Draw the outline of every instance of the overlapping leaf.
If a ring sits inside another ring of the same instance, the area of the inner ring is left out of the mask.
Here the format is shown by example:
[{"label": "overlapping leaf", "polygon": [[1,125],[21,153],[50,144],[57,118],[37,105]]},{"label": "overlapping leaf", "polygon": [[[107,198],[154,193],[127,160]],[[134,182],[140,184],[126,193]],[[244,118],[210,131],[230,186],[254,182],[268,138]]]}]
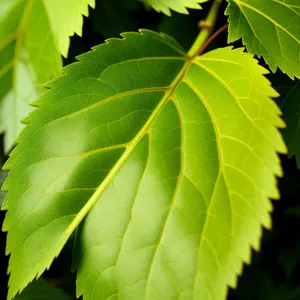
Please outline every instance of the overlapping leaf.
[{"label": "overlapping leaf", "polygon": [[40,280],[34,281],[20,294],[15,297],[14,300],[71,300],[71,297],[70,297],[63,293],[63,291],[55,287],[46,280],[42,278],[38,279]]},{"label": "overlapping leaf", "polygon": [[241,272],[243,262],[250,261],[250,246],[258,249],[262,225],[269,227],[271,204],[269,198],[278,198],[275,175],[282,175],[276,151],[285,152],[285,147],[277,127],[283,126],[277,105],[269,98],[277,95],[263,75],[267,71],[241,49],[224,48],[216,50],[199,57],[188,58],[179,45],[170,37],[147,31],[123,34],[124,39],[112,39],[79,58],[81,62],[65,67],[66,75],[52,82],[52,88],[35,104],[39,107],[25,120],[28,124],[19,138],[19,143],[6,164],[11,170],[4,188],[9,190],[3,208],[8,209],[3,230],[8,230],[7,251],[10,255],[10,297],[49,267],[75,229],[80,225],[76,238],[74,265],[78,272],[77,291],[87,299],[180,299],[215,300],[224,299],[228,285],[235,286],[237,274]]},{"label": "overlapping leaf", "polygon": [[171,10],[173,10],[180,13],[187,14],[188,14],[188,12],[187,8],[196,9],[201,9],[200,3],[203,3],[209,0],[142,0],[146,3],[155,9],[156,11],[161,12],[169,16],[171,15]]},{"label": "overlapping leaf", "polygon": [[[4,182],[7,177],[7,171],[5,171],[1,170],[0,173],[0,186],[1,188]],[[0,193],[0,207],[1,207],[3,202],[6,195],[6,193],[5,192],[1,190]]]},{"label": "overlapping leaf", "polygon": [[83,15],[88,17],[88,6],[95,7],[95,0],[75,0],[77,1],[69,0],[43,0],[45,8],[46,9],[52,33],[56,47],[61,54],[65,57],[67,57],[69,46],[69,37],[75,33],[80,36],[82,35]]},{"label": "overlapping leaf", "polygon": [[272,76],[272,81],[277,89],[281,96],[278,100],[278,103],[281,108],[283,112],[284,119],[287,123],[287,127],[283,131],[283,135],[288,148],[288,154],[290,158],[295,155],[298,167],[300,169],[300,81],[298,80],[293,81],[285,76],[280,74],[276,74],[276,76]]},{"label": "overlapping leaf", "polygon": [[24,126],[19,122],[29,113],[30,109],[29,102],[36,100],[42,90],[42,84],[59,75],[61,67],[61,57],[59,51],[66,57],[69,44],[69,36],[75,32],[81,35],[82,19],[82,13],[87,15],[87,10],[88,4],[93,5],[95,0],[82,0],[74,2],[70,0],[66,1],[48,0],[39,1],[35,0],[19,0],[15,1],[5,0],[0,0],[0,100],[2,99],[0,106],[0,130],[6,132],[5,141],[5,149],[7,153],[11,148],[17,135]]},{"label": "overlapping leaf", "polygon": [[[156,29],[156,31],[165,33],[173,37],[188,51],[193,43],[199,31],[197,24],[199,21],[199,16],[186,15],[177,13],[173,13],[171,18],[167,16],[164,16],[159,24]],[[185,30],[182,30],[182,24],[184,24]]]},{"label": "overlapping leaf", "polygon": [[274,73],[278,67],[292,78],[296,77],[300,78],[300,0],[227,0],[229,5],[225,13],[229,16],[229,32],[228,41],[232,42],[242,37],[243,42],[247,47],[248,51],[263,57]]}]

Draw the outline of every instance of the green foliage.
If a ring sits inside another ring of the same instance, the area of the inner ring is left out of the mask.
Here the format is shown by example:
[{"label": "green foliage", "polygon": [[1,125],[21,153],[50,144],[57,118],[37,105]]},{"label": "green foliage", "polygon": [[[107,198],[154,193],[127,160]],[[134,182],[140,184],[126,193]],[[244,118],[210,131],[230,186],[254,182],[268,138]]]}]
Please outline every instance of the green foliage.
[{"label": "green foliage", "polygon": [[28,124],[19,139],[19,144],[6,164],[6,168],[12,168],[4,188],[8,191],[3,207],[8,210],[3,228],[8,231],[7,250],[10,254],[10,298],[49,266],[85,216],[85,221],[76,237],[75,266],[78,272],[77,286],[78,296],[83,294],[86,299],[105,299],[117,293],[123,298],[167,299],[178,298],[181,293],[187,300],[198,295],[196,299],[224,299],[227,285],[235,286],[243,261],[249,262],[250,245],[258,250],[261,226],[270,227],[270,198],[279,198],[274,175],[281,176],[281,170],[276,151],[285,152],[285,147],[276,127],[283,127],[277,106],[269,98],[277,95],[263,75],[267,72],[241,49],[224,48],[210,52],[200,57],[187,58],[179,45],[168,36],[142,30],[141,34],[125,32],[123,40],[112,39],[85,55],[79,56],[80,62],[64,69],[66,75],[52,82],[50,90],[35,104],[40,107],[26,119]]},{"label": "green foliage", "polygon": [[5,132],[5,151],[8,152],[12,148],[14,141],[21,130],[23,126],[20,122],[33,109],[29,107],[29,102],[36,100],[43,90],[42,84],[59,75],[62,64],[60,52],[66,57],[69,45],[69,36],[75,32],[81,36],[82,18],[82,14],[88,15],[87,4],[94,5],[94,0],[84,0],[76,1],[76,6],[72,0],[45,0],[41,1],[33,0],[28,1],[24,0],[10,1],[4,0],[0,0],[0,9],[1,13],[0,20],[0,100],[3,98],[0,104],[0,131]]},{"label": "green foliage", "polygon": [[278,67],[292,78],[296,77],[300,78],[300,0],[226,0],[230,3],[225,13],[229,16],[229,30],[228,41],[232,42],[242,37],[243,43],[247,46],[247,50],[251,53],[257,54],[260,58],[261,55],[274,73]]},{"label": "green foliage", "polygon": [[69,46],[69,37],[75,33],[80,36],[82,35],[83,15],[88,16],[88,6],[95,7],[95,0],[75,0],[77,1],[69,0],[43,0],[46,11],[48,16],[51,29],[53,34],[56,47],[61,54],[65,57],[67,57]]},{"label": "green foliage", "polygon": [[[275,89],[266,77],[269,71],[258,64],[253,55],[263,56],[273,73],[278,67],[292,78],[300,76],[300,0],[228,0],[226,13],[229,17],[228,41],[233,42],[241,38],[247,49],[229,46],[207,51],[220,45],[212,32],[222,0],[215,0],[206,6],[209,10],[191,16],[176,14],[170,19],[171,10],[184,14],[191,8],[200,9],[205,0],[143,0],[144,4],[166,14],[151,21],[151,27],[177,37],[184,45],[184,49],[172,36],[144,29],[121,34],[121,38],[110,39],[77,58],[76,62],[61,69],[63,61],[61,55],[67,58],[72,34],[82,35],[83,15],[88,16],[90,7],[97,5],[86,28],[93,28],[100,37],[117,36],[123,29],[136,30],[144,21],[140,15],[146,7],[138,1],[52,0],[0,0],[0,131],[5,132],[5,152],[9,153],[22,127],[20,120],[26,125],[17,139],[17,145],[6,162],[0,177],[0,183],[5,179],[0,200],[6,195],[2,208],[6,213],[3,230],[7,232],[6,253],[9,257],[9,282],[8,299],[71,299],[44,279],[33,281],[50,268],[54,259],[73,244],[73,268],[76,272],[76,294],[85,300],[126,299],[139,300],[179,299],[186,300],[225,300],[229,286],[235,288],[244,263],[250,263],[252,249],[259,250],[263,227],[271,228],[272,199],[280,199],[276,178],[283,175],[278,153],[287,153],[279,128],[287,144],[289,156],[295,155],[300,168],[299,119],[300,84],[281,73],[269,76]],[[278,284],[270,272],[256,266],[243,278],[235,295],[241,299],[298,299],[300,289],[285,282]],[[288,279],[297,269],[299,251],[292,256],[287,244],[273,257]],[[248,294],[243,288],[254,277],[258,283]],[[298,204],[286,209],[287,214],[299,215]],[[80,48],[86,49],[99,40],[87,38],[88,43]],[[289,186],[291,173],[285,180],[286,190],[296,192]]]},{"label": "green foliage", "polygon": [[[7,171],[1,170],[0,173],[0,186],[2,187],[3,184],[7,176]],[[3,202],[6,195],[6,192],[5,192],[1,190],[0,193],[0,207],[1,207]]]},{"label": "green foliage", "polygon": [[287,128],[283,130],[283,135],[286,143],[288,147],[288,153],[289,157],[295,156],[299,168],[300,166],[300,141],[299,143],[300,135],[300,80],[292,80],[282,74],[277,74],[271,78],[276,88],[281,95],[279,99],[278,98],[278,103],[284,114],[284,119],[287,124]]},{"label": "green foliage", "polygon": [[[183,46],[186,51],[188,51],[194,41],[195,37],[198,33],[199,29],[198,26],[195,26],[197,23],[191,15],[187,15],[176,13],[172,13],[172,17],[164,15],[159,25],[156,29],[156,31],[165,33],[171,36],[177,40]],[[182,23],[186,29],[186,31],[182,31]]]},{"label": "green foliage", "polygon": [[171,11],[169,10],[173,10],[180,13],[187,14],[188,14],[188,12],[187,8],[196,9],[200,9],[201,7],[199,3],[203,3],[207,1],[208,0],[143,0],[145,3],[153,7],[156,11],[161,12],[169,16],[171,16]]},{"label": "green foliage", "polygon": [[46,280],[42,278],[41,277],[38,281],[34,281],[26,287],[26,289],[20,294],[18,295],[13,299],[18,300],[71,300],[71,297],[70,297],[63,293],[60,289],[56,288],[52,285]]}]

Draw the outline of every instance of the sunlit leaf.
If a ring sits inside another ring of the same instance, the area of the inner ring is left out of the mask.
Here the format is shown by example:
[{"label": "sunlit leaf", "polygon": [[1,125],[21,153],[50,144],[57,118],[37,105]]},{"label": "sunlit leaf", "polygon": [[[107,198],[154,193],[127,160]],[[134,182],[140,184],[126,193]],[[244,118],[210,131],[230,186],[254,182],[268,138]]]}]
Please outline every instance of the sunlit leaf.
[{"label": "sunlit leaf", "polygon": [[300,78],[300,0],[227,0],[229,5],[225,13],[229,16],[229,32],[228,41],[232,42],[241,38],[243,42],[246,46],[248,51],[263,57],[274,73],[278,67],[292,78],[296,77]]},{"label": "sunlit leaf", "polygon": [[201,9],[200,3],[203,3],[209,0],[143,0],[144,2],[154,8],[157,12],[161,12],[169,16],[171,16],[171,10],[173,10],[179,13],[188,14],[188,12],[187,8],[194,9]]},{"label": "sunlit leaf", "polygon": [[53,81],[50,89],[34,104],[39,107],[26,119],[27,125],[20,136],[19,141],[5,167],[11,170],[3,188],[8,191],[3,207],[8,210],[3,229],[8,231],[7,251],[10,255],[10,297],[26,286],[28,282],[48,268],[76,228],[80,225],[76,238],[74,266],[77,270],[77,293],[86,299],[176,299],[225,300],[228,285],[235,286],[237,274],[241,273],[243,262],[250,262],[251,247],[258,249],[262,226],[270,227],[271,198],[279,198],[275,175],[281,176],[280,162],[276,152],[285,152],[285,146],[277,128],[284,125],[279,116],[280,110],[270,98],[278,95],[263,74],[267,73],[252,57],[241,49],[224,48],[209,52],[202,56],[189,58],[173,38],[148,31],[139,33],[124,33],[122,39],[112,39],[79,57],[80,62],[64,68],[66,75]]}]

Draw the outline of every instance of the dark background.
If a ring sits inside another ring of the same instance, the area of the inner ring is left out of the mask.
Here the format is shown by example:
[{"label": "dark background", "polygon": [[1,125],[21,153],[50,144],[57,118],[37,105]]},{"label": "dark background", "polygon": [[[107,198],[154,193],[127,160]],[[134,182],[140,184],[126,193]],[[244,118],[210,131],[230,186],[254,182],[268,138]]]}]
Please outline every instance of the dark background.
[{"label": "dark background", "polygon": [[[279,186],[282,197],[281,201],[274,201],[274,210],[272,214],[273,222],[273,230],[264,230],[261,252],[257,253],[253,251],[252,262],[251,266],[245,266],[243,274],[239,280],[237,289],[229,291],[228,299],[233,300],[300,300],[300,239],[299,235],[300,223],[300,207],[298,203],[300,192],[300,173],[297,168],[295,158],[281,157],[285,177],[279,180]],[[118,37],[121,32],[138,30],[140,28],[146,28],[170,34],[180,42],[182,46],[188,50],[199,32],[197,25],[199,21],[204,18],[209,8],[209,4],[203,4],[203,10],[196,10],[190,11],[190,15],[183,15],[172,12],[171,18],[147,9],[143,4],[133,0],[102,0],[98,2],[95,10],[90,10],[90,19],[85,18],[82,37],[75,36],[71,38],[71,45],[68,59],[64,61],[65,65],[75,61],[75,56],[87,51],[92,47],[103,42],[108,37]],[[71,273],[72,239],[66,246],[61,254],[54,262],[50,271],[45,272],[45,276],[55,285],[62,288],[75,297],[75,274]],[[5,254],[5,244],[6,234],[1,232],[0,237],[0,253],[1,257],[0,272],[0,299],[6,299],[6,289],[8,278],[6,274],[8,258]],[[213,48],[227,46],[227,40],[226,31],[212,43],[206,51]],[[215,29],[222,27],[227,22],[227,18],[223,14],[226,6],[225,2],[220,12]],[[6,159],[3,153],[3,148],[0,143],[1,154],[0,158],[2,162]],[[1,225],[4,219],[5,212],[1,211],[0,216]],[[242,47],[241,42],[237,42],[233,46]],[[260,60],[261,64],[265,66],[264,61]]]}]

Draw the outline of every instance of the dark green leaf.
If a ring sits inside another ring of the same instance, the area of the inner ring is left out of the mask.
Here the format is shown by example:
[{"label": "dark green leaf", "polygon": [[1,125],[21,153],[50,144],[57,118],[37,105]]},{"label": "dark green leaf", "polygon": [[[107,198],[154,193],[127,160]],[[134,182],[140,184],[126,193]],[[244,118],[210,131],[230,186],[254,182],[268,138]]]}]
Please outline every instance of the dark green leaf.
[{"label": "dark green leaf", "polygon": [[23,292],[15,297],[14,300],[69,300],[72,298],[63,293],[63,291],[55,287],[46,280],[42,278],[40,278],[40,279],[29,284]]},{"label": "dark green leaf", "polygon": [[225,13],[229,16],[229,32],[228,41],[232,42],[242,38],[243,42],[247,47],[248,51],[259,56],[263,56],[266,62],[274,73],[278,67],[292,78],[296,77],[300,78],[300,0],[226,0],[230,3]]}]

